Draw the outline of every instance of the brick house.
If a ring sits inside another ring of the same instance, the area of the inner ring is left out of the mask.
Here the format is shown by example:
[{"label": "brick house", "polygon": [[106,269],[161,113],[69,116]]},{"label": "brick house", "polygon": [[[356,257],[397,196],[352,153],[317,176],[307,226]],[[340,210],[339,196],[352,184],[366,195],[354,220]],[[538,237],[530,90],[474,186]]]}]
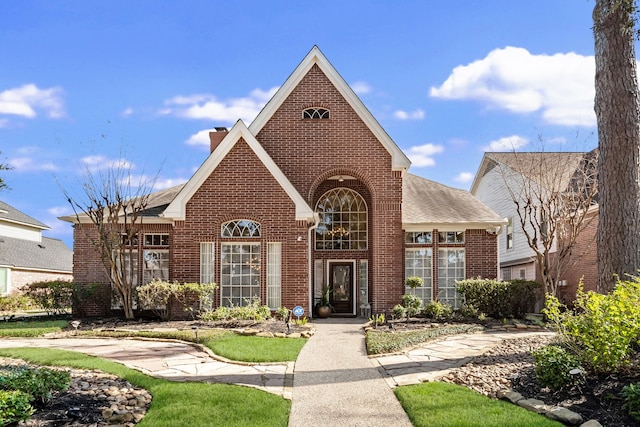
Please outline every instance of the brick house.
[{"label": "brick house", "polygon": [[[506,222],[466,191],[454,189],[407,173],[410,162],[317,47],[313,48],[249,126],[239,120],[230,130],[220,128],[210,133],[211,153],[186,184],[153,194],[138,244],[137,281],[142,284],[156,277],[185,282],[216,282],[219,286],[214,299],[216,305],[241,305],[254,296],[272,308],[302,306],[309,315],[324,286],[330,286],[335,315],[355,316],[388,311],[402,299],[405,276],[423,276],[426,285],[417,291],[427,300],[434,298],[456,305],[459,301],[454,281],[467,277],[497,277],[497,231]],[[74,272],[77,283],[108,283],[97,255],[86,239],[93,225],[80,222],[74,229]],[[99,301],[86,311],[94,315],[106,315],[110,306]],[[66,217],[66,221],[77,222],[76,218]]]},{"label": "brick house", "polygon": [[[578,176],[596,180],[595,169],[597,162],[597,151],[587,152],[491,152],[484,155],[470,190],[472,194],[508,221],[498,241],[498,247],[500,270],[499,278],[503,280],[521,279],[541,281],[535,253],[529,246],[518,216],[512,191],[517,192],[524,182],[535,184],[542,195],[546,191],[571,191],[571,180]],[[574,300],[579,283],[583,279],[584,291],[597,290],[597,261],[596,242],[598,205],[591,206],[587,217],[562,271],[558,277],[558,297],[569,304]],[[557,245],[553,246],[551,254],[552,259],[557,250]],[[531,187],[520,191],[528,191],[532,193]],[[595,195],[594,202],[598,201]],[[586,164],[590,169],[585,169]]]},{"label": "brick house", "polygon": [[48,226],[13,207],[4,202],[0,201],[0,296],[20,290],[24,286],[36,282],[60,280],[65,281],[72,281],[72,251],[60,240],[42,236],[42,231],[51,229]]}]

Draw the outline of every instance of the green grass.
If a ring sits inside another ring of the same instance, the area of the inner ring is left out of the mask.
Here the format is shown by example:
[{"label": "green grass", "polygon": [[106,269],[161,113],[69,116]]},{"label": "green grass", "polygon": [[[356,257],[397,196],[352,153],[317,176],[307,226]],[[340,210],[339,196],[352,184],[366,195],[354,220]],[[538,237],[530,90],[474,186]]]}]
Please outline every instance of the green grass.
[{"label": "green grass", "polygon": [[433,328],[420,329],[411,331],[392,333],[373,330],[367,332],[366,339],[366,343],[367,351],[369,355],[396,352],[408,347],[432,340],[440,336],[467,333],[480,331],[484,329],[481,325],[477,325],[459,324]]},{"label": "green grass", "polygon": [[409,417],[414,427],[501,427],[505,426],[516,427],[562,427],[562,424],[508,402],[491,399],[464,387],[446,383],[433,382],[395,388],[395,393]]},{"label": "green grass", "polygon": [[27,321],[5,322],[0,322],[0,337],[36,337],[52,332],[59,332],[67,326],[68,322],[69,321],[63,320],[37,321],[25,320]]},{"label": "green grass", "polygon": [[278,396],[252,388],[233,385],[199,383],[195,382],[183,383],[173,382],[153,378],[119,364],[79,353],[63,350],[28,348],[0,349],[0,356],[19,358],[37,364],[67,366],[83,369],[98,369],[113,374],[149,391],[154,399],[144,419],[138,425],[142,427],[218,426],[241,427],[249,426],[280,427],[287,427],[290,410],[290,402]]},{"label": "green grass", "polygon": [[251,336],[243,336],[230,332],[224,334],[205,341],[205,345],[215,353],[231,360],[259,363],[266,362],[274,362],[295,361],[299,353],[306,342],[305,338],[275,338]]},{"label": "green grass", "polygon": [[[276,338],[249,336],[240,335],[229,331],[200,329],[198,333],[198,342],[208,347],[216,354],[230,360],[255,363],[274,362],[295,361],[300,351],[306,342],[305,338]],[[116,337],[139,337],[173,339],[195,342],[195,332],[190,330],[181,331],[84,331],[80,335]]]}]

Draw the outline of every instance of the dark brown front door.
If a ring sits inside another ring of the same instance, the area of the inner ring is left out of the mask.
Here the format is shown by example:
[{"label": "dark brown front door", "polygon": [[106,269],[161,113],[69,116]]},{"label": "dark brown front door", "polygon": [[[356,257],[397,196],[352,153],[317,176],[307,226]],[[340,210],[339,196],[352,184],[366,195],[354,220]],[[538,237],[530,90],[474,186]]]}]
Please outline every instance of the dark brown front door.
[{"label": "dark brown front door", "polygon": [[330,297],[331,303],[334,309],[334,313],[341,314],[353,314],[353,264],[349,262],[330,262],[329,267],[329,285],[332,291]]}]

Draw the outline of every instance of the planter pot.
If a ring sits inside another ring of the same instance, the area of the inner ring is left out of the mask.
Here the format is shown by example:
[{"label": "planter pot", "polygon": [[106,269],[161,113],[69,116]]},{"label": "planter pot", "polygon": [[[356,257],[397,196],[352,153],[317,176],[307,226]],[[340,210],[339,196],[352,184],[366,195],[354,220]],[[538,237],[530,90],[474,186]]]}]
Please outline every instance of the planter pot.
[{"label": "planter pot", "polygon": [[331,307],[329,306],[320,306],[316,307],[316,315],[320,318],[328,318],[331,313]]}]

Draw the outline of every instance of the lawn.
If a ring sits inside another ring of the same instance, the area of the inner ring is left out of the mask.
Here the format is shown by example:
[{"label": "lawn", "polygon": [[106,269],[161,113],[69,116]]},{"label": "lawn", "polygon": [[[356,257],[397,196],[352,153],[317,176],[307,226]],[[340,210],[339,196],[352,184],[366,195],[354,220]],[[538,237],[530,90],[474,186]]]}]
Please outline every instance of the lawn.
[{"label": "lawn", "polygon": [[65,320],[54,320],[40,321],[27,320],[23,321],[18,321],[0,322],[0,337],[35,337],[43,335],[47,333],[55,332],[59,332],[67,326],[68,322]]},{"label": "lawn", "polygon": [[249,426],[282,427],[287,426],[290,409],[290,402],[278,396],[258,390],[241,386],[192,382],[184,383],[156,379],[134,370],[127,368],[120,364],[75,352],[63,350],[27,348],[18,349],[0,349],[0,356],[17,358],[41,365],[67,366],[83,369],[97,369],[113,374],[149,391],[153,398],[150,408],[139,426],[167,427],[182,426],[217,426],[242,427]]},{"label": "lawn", "polygon": [[562,427],[562,424],[510,403],[489,398],[464,387],[446,383],[431,382],[422,384],[399,387],[395,389],[395,393],[412,423],[416,427],[500,427],[504,426],[517,427]]}]

